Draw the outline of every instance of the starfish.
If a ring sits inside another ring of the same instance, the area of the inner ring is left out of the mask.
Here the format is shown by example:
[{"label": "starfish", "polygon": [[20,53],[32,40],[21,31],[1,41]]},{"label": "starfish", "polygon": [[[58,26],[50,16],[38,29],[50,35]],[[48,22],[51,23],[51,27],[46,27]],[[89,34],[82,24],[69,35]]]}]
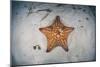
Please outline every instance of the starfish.
[{"label": "starfish", "polygon": [[62,23],[59,16],[56,16],[56,17],[53,23],[49,26],[43,28],[39,28],[40,31],[45,35],[47,39],[47,43],[48,43],[46,52],[50,52],[51,50],[58,46],[60,46],[66,51],[68,51],[68,44],[67,46],[68,38],[69,34],[74,30],[74,27],[68,27],[63,24]]}]

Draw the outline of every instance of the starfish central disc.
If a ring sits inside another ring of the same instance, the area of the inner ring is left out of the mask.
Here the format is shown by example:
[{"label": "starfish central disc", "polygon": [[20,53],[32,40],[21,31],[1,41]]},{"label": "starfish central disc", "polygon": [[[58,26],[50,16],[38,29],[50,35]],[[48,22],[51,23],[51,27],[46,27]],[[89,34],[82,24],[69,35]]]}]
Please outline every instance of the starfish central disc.
[{"label": "starfish central disc", "polygon": [[60,46],[66,51],[68,51],[68,45],[67,44],[69,32],[70,33],[75,29],[72,27],[68,27],[63,25],[61,21],[59,16],[56,16],[55,20],[54,21],[50,26],[42,28],[39,28],[39,29],[47,38],[47,43],[48,43],[46,52],[50,52],[51,50],[58,46]]}]

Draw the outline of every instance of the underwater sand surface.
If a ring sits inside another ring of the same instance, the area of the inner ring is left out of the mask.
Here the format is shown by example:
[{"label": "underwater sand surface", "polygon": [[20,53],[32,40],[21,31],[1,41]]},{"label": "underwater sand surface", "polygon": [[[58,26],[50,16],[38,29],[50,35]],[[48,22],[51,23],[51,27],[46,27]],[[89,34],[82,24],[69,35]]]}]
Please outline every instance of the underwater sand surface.
[{"label": "underwater sand surface", "polygon": [[[11,55],[13,64],[17,65],[21,65],[38,64],[54,63],[67,62],[71,62],[88,61],[94,61],[95,59],[95,48],[96,50],[95,43],[95,23],[96,25],[95,16],[95,10],[94,10],[88,6],[76,5],[71,5],[53,4],[44,3],[28,2],[12,2],[12,9],[11,26]],[[75,28],[73,32],[69,35],[68,42],[69,51],[67,52],[65,51],[60,47],[59,46],[55,48],[50,52],[48,53],[46,52],[47,46],[47,39],[45,35],[39,31],[39,28],[44,27],[50,26],[53,22],[53,21],[57,15],[60,16],[62,23],[66,26],[73,27]],[[34,47],[32,47],[36,45],[39,45],[41,49],[34,49]]]}]

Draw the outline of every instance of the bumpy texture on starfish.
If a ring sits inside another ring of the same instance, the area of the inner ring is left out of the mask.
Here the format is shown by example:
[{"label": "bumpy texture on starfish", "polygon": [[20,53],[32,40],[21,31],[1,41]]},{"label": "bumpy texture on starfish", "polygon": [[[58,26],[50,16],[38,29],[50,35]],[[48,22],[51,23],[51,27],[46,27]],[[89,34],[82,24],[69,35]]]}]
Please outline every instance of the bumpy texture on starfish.
[{"label": "bumpy texture on starfish", "polygon": [[56,16],[55,20],[54,20],[53,24],[52,24],[49,26],[48,27],[40,28],[39,29],[47,38],[47,43],[48,43],[46,52],[49,52],[53,49],[58,46],[60,46],[66,51],[68,51],[68,47],[67,43],[68,41],[68,37],[69,33],[70,33],[75,29],[73,27],[69,27],[65,26],[62,24],[59,16]]}]

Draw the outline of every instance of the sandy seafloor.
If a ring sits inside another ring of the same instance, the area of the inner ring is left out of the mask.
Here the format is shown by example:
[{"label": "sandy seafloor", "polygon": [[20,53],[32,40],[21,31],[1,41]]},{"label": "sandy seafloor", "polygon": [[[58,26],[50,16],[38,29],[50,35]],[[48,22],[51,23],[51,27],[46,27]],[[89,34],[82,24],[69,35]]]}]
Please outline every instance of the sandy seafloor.
[{"label": "sandy seafloor", "polygon": [[[95,27],[96,23],[95,12],[95,6],[91,6],[75,5],[50,4],[46,3],[28,2],[19,2],[15,1],[17,2],[12,2],[11,19],[11,60],[12,64],[17,65],[23,65],[38,64],[55,63],[72,62],[89,61],[95,61],[96,59],[96,53],[95,48],[96,50],[95,35]],[[50,52],[48,53],[46,52],[47,46],[47,40],[45,35],[39,31],[39,28],[48,26],[52,24],[53,22],[53,21],[57,15],[60,16],[62,23],[67,26],[75,28],[73,32],[69,35],[68,42],[69,51],[67,52],[66,52],[60,47],[59,46],[54,49]],[[38,45],[42,48],[40,49],[33,49],[33,45],[34,47],[36,45]]]}]

